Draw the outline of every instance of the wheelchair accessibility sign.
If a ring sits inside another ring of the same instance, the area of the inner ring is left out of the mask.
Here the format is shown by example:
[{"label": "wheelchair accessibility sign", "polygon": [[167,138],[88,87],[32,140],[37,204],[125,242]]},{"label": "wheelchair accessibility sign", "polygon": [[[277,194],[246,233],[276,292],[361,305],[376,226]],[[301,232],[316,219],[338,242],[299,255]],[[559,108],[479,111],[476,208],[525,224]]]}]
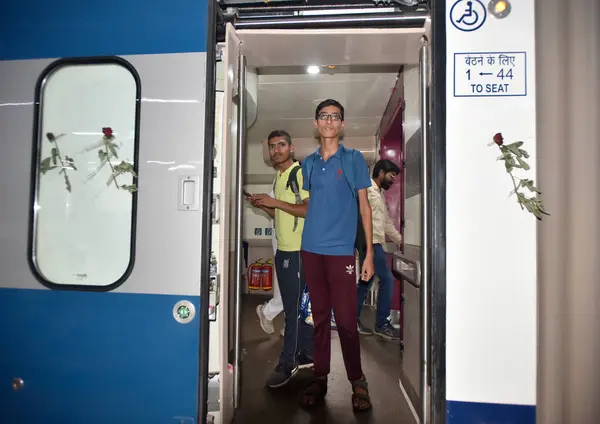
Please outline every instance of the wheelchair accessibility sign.
[{"label": "wheelchair accessibility sign", "polygon": [[463,32],[471,32],[480,28],[485,23],[487,16],[487,12],[486,8],[480,0],[457,0],[450,9],[450,19],[454,27]]}]

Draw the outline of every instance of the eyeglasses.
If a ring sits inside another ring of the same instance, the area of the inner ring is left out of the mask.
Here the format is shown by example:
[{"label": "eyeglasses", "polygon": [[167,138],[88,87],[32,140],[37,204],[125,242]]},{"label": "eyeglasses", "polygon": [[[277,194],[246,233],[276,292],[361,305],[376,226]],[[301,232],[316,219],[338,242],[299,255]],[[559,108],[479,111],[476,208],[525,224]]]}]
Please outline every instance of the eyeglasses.
[{"label": "eyeglasses", "polygon": [[341,114],[337,113],[330,113],[332,114],[324,113],[319,113],[318,116],[318,120],[325,121],[329,120],[330,119],[333,121],[340,121],[341,119]]}]

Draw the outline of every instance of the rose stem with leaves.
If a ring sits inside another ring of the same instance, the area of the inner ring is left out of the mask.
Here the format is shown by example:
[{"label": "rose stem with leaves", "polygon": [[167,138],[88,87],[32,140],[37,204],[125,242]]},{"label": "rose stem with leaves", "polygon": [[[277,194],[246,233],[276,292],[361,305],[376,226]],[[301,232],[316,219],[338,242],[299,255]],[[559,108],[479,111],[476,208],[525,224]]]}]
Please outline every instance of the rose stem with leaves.
[{"label": "rose stem with leaves", "polygon": [[114,182],[115,186],[119,189],[118,183],[117,183],[115,175],[116,173],[114,167],[110,161],[109,154],[111,151],[118,160],[118,156],[115,150],[109,148],[109,143],[114,137],[112,133],[112,128],[103,128],[102,130],[104,135],[103,138],[105,151],[106,155],[106,159],[111,169],[113,182]]},{"label": "rose stem with leaves", "polygon": [[[542,193],[534,185],[533,180],[519,178],[514,176],[512,171],[516,168],[522,169],[526,171],[531,168],[524,159],[530,158],[528,152],[520,147],[525,143],[518,141],[504,146],[504,139],[501,133],[496,133],[493,138],[493,142],[489,145],[497,144],[502,154],[498,159],[503,161],[507,172],[510,176],[512,181],[517,200],[522,210],[526,208],[528,212],[534,214],[538,220],[542,220],[542,214],[547,215],[551,215],[546,212],[541,200],[537,198],[537,195]],[[530,199],[523,193],[518,190],[522,187],[526,188],[534,194]]]},{"label": "rose stem with leaves", "polygon": [[[60,161],[61,167],[59,173],[63,173],[67,190],[69,192],[71,192],[71,184],[67,172],[65,165],[65,162],[69,163],[72,167],[72,168],[76,170],[75,165],[71,159],[66,156],[64,160],[60,151],[60,148],[57,141],[63,134],[56,136],[50,132],[45,135],[51,143],[55,146],[56,151],[56,155]],[[56,166],[56,161],[54,157],[53,162]]]}]

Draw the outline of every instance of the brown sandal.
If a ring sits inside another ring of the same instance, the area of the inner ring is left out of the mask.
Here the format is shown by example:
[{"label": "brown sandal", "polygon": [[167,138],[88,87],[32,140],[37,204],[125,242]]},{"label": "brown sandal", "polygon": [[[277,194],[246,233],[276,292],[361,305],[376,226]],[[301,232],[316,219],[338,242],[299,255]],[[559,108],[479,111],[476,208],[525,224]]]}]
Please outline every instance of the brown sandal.
[{"label": "brown sandal", "polygon": [[358,412],[370,410],[372,406],[371,400],[369,395],[368,386],[366,379],[364,376],[360,379],[352,382],[352,388],[353,392],[352,399],[352,403],[354,411]]},{"label": "brown sandal", "polygon": [[321,377],[319,378],[313,378],[309,384],[306,388],[301,394],[300,405],[305,408],[311,408],[315,406],[319,403],[323,401],[327,393],[327,377]]}]

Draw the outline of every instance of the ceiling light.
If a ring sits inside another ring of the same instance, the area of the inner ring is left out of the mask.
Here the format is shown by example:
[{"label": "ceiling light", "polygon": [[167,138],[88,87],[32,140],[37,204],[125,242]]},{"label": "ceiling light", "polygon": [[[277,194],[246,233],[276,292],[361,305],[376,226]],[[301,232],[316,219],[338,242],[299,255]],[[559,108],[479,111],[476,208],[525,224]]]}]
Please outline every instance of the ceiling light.
[{"label": "ceiling light", "polygon": [[507,0],[491,0],[488,4],[488,11],[494,16],[499,19],[502,19],[509,15],[511,11],[511,3]]},{"label": "ceiling light", "polygon": [[320,73],[321,68],[320,67],[315,65],[311,65],[306,68],[306,72],[309,74],[316,74]]}]

